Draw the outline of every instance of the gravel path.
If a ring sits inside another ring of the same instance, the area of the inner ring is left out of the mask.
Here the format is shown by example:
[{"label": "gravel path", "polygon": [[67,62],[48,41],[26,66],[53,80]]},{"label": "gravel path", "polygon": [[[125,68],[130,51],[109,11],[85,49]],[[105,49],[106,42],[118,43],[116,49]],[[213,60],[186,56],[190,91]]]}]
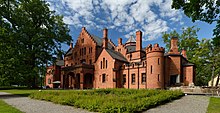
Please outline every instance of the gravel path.
[{"label": "gravel path", "polygon": [[[34,100],[27,97],[22,97],[18,96],[3,92],[0,92],[0,99],[2,99],[7,103],[26,113],[89,113],[88,111],[81,109],[75,108],[70,106],[66,106],[52,103],[52,102],[41,101],[39,100]],[[206,113],[209,101],[209,97],[205,96],[201,96],[187,95],[189,96],[185,96],[180,99],[179,99],[167,104],[159,106],[160,107],[153,108],[143,112],[144,113]]]},{"label": "gravel path", "polygon": [[149,109],[148,111],[142,112],[145,113],[206,113],[209,102],[209,97],[205,96],[201,96],[187,95],[189,96],[185,96],[180,99],[174,101],[170,103],[163,105],[160,106],[155,108]]},{"label": "gravel path", "polygon": [[75,108],[70,106],[66,106],[52,103],[52,102],[41,101],[39,100],[34,100],[27,97],[22,97],[18,96],[3,92],[0,92],[0,99],[4,100],[4,101],[10,105],[14,106],[15,107],[21,111],[27,113],[89,113],[88,111],[81,109]]}]

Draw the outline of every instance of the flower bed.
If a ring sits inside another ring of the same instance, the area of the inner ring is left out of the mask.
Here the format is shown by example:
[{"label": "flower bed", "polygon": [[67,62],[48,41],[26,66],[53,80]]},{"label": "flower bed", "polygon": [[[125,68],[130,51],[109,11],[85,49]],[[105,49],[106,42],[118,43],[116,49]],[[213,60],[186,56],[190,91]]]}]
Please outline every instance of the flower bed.
[{"label": "flower bed", "polygon": [[81,90],[69,90],[49,91],[35,92],[30,95],[31,98],[36,99],[51,101],[55,103],[72,106],[89,110],[89,111],[102,112],[129,112],[129,113],[133,112],[137,112],[149,109],[150,108],[172,101],[172,100],[180,98],[184,94],[180,91],[156,90],[149,90],[143,89],[139,90],[131,89],[99,89],[95,90],[85,90],[87,91]]}]

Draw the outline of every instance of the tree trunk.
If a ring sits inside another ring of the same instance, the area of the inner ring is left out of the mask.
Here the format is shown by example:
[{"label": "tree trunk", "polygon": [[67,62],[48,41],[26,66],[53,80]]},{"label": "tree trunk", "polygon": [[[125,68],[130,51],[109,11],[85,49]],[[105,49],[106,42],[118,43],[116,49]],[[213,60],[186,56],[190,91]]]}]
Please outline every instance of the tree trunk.
[{"label": "tree trunk", "polygon": [[214,79],[214,73],[215,67],[213,62],[212,68],[212,72],[211,81],[211,87],[213,87]]},{"label": "tree trunk", "polygon": [[217,87],[219,82],[220,75],[218,73],[216,82],[215,86]]}]

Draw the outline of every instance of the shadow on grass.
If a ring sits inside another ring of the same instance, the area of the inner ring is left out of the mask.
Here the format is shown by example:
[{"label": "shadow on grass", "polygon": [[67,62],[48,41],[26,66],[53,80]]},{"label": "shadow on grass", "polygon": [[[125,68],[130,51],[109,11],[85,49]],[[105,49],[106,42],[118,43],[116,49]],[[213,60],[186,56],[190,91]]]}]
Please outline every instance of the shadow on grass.
[{"label": "shadow on grass", "polygon": [[7,99],[14,98],[23,97],[27,97],[31,94],[12,94],[1,92],[0,93],[0,99]]}]

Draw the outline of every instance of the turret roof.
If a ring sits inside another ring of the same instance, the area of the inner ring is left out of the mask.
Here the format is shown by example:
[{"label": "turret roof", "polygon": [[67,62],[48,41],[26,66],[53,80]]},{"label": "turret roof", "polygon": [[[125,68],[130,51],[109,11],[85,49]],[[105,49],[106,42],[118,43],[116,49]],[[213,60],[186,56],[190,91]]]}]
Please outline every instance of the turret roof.
[{"label": "turret roof", "polygon": [[136,42],[136,41],[133,36],[130,36],[130,37],[127,41],[126,43]]}]

